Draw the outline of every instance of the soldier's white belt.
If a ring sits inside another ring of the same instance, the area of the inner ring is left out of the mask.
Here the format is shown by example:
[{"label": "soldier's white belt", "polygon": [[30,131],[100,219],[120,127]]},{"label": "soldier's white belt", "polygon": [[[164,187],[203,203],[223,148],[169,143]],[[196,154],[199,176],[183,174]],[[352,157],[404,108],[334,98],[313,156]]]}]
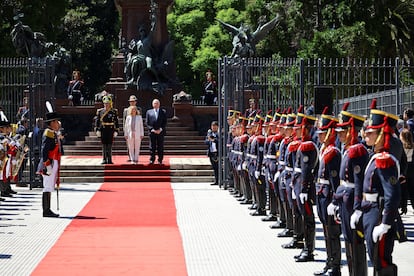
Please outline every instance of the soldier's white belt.
[{"label": "soldier's white belt", "polygon": [[294,168],[294,171],[299,173],[303,173],[302,172],[301,168]]},{"label": "soldier's white belt", "polygon": [[317,183],[321,184],[325,184],[329,185],[330,184],[329,180],[320,178],[318,178],[317,181]]},{"label": "soldier's white belt", "polygon": [[266,155],[266,158],[271,159],[276,159],[276,156],[272,155]]},{"label": "soldier's white belt", "polygon": [[233,153],[238,155],[242,155],[243,153],[244,152],[233,150],[232,151]]},{"label": "soldier's white belt", "polygon": [[355,188],[355,184],[344,180],[341,180],[340,183],[340,185],[348,188]]},{"label": "soldier's white belt", "polygon": [[115,124],[113,122],[111,123],[102,122],[102,125],[105,126],[112,126]]},{"label": "soldier's white belt", "polygon": [[373,202],[377,202],[378,200],[378,193],[363,193],[363,200]]},{"label": "soldier's white belt", "polygon": [[257,157],[257,155],[247,154],[246,156],[250,158],[256,159]]},{"label": "soldier's white belt", "polygon": [[285,170],[288,171],[293,171],[293,168],[289,167],[285,167]]},{"label": "soldier's white belt", "polygon": [[279,165],[286,165],[286,162],[284,161],[279,161]]}]

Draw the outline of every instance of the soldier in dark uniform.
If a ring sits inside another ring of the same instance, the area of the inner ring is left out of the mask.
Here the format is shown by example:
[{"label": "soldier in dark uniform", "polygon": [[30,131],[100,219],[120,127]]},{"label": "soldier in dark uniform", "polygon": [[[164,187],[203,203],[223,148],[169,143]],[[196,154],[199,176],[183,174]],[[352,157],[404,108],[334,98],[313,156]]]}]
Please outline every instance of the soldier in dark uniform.
[{"label": "soldier in dark uniform", "polygon": [[[282,141],[279,151],[278,167],[278,171],[274,179],[279,179],[278,183],[279,193],[283,209],[286,215],[286,222],[285,229],[276,236],[280,237],[293,237],[294,235],[294,230],[292,208],[293,204],[292,193],[292,187],[291,185],[293,173],[293,158],[289,158],[293,153],[288,151],[288,146],[295,138],[293,128],[296,118],[296,114],[292,112],[292,108],[288,108],[285,118],[282,117],[281,121],[286,123],[280,125],[284,128],[285,133],[285,137]],[[281,246],[285,248],[296,248],[298,247],[303,248],[303,243],[298,242],[298,238],[294,236],[292,242]]]},{"label": "soldier in dark uniform", "polygon": [[350,218],[354,211],[360,214],[360,197],[357,196],[359,190],[362,185],[363,177],[365,168],[368,161],[368,153],[364,145],[358,141],[358,134],[364,123],[364,117],[362,117],[347,111],[349,103],[345,103],[339,117],[339,122],[336,129],[339,140],[342,144],[342,157],[341,166],[339,174],[340,180],[340,185],[336,190],[332,201],[327,208],[328,215],[337,215],[338,210],[341,223],[341,231],[344,238],[347,262],[350,275],[367,275],[366,249],[363,238],[362,224],[353,225],[356,230],[352,230]]},{"label": "soldier in dark uniform", "polygon": [[[285,209],[283,205],[282,196],[279,188],[281,180],[280,175],[284,169],[284,165],[280,165],[279,163],[281,151],[286,132],[283,126],[285,124],[287,116],[286,113],[286,109],[281,113],[276,112],[271,123],[270,124],[272,128],[275,128],[275,134],[269,146],[268,155],[271,160],[269,168],[269,175],[272,179],[268,181],[273,184],[274,190],[274,196],[275,204],[278,208],[279,215],[275,223],[269,226],[272,229],[278,229],[286,227],[286,214]],[[275,158],[273,161],[273,157]]]},{"label": "soldier in dark uniform", "polygon": [[[225,162],[229,162],[232,157],[230,156],[232,155],[231,150],[233,139],[234,138],[231,130],[240,115],[240,112],[235,110],[229,110],[228,113],[227,119],[227,123],[229,128],[227,140],[226,144],[227,150],[227,155],[225,161]],[[234,178],[235,171],[233,169],[229,163],[228,169],[229,168],[228,176],[224,184],[224,189],[230,188],[229,189],[230,193],[232,194],[236,194],[239,193],[234,191],[235,185],[238,187],[239,183],[235,183],[239,180]]]},{"label": "soldier in dark uniform", "polygon": [[391,136],[394,134],[394,128],[399,118],[395,115],[376,109],[376,102],[374,99],[371,108],[369,123],[365,132],[367,146],[374,146],[374,154],[371,158],[365,171],[362,194],[361,209],[363,213],[363,222],[365,238],[367,245],[368,253],[373,264],[376,275],[397,275],[397,267],[393,262],[392,255],[397,228],[397,222],[401,221],[399,217],[398,208],[401,195],[399,178],[400,174],[399,167],[399,161],[394,155],[389,152]]},{"label": "soldier in dark uniform", "polygon": [[[303,107],[301,106],[298,111],[295,125],[297,139],[298,143],[294,168],[294,175],[293,179],[294,191],[292,195],[296,197],[296,203],[293,214],[296,231],[298,236],[304,236],[304,247],[299,255],[295,256],[295,262],[306,262],[314,260],[313,252],[315,248],[315,218],[313,210],[313,205],[315,201],[315,171],[318,161],[318,149],[316,145],[312,140],[311,134],[317,118],[310,115],[306,115],[302,113]],[[293,142],[288,146],[291,147]]]},{"label": "soldier in dark uniform", "polygon": [[249,158],[247,155],[249,150],[250,144],[249,145],[250,137],[252,134],[252,129],[251,125],[255,117],[249,117],[245,126],[246,132],[241,135],[240,140],[240,149],[241,153],[240,157],[240,167],[238,167],[238,172],[240,176],[241,184],[241,190],[243,197],[238,199],[240,202],[240,204],[253,204],[253,195],[250,187],[250,179],[248,173],[248,168]]},{"label": "soldier in dark uniform", "polygon": [[49,110],[44,121],[47,125],[42,137],[42,143],[41,152],[43,163],[39,169],[43,175],[43,192],[42,201],[43,217],[58,217],[59,215],[50,210],[51,204],[51,194],[55,189],[55,185],[59,185],[59,176],[61,153],[61,148],[59,139],[57,133],[60,127],[59,117],[56,112],[53,112],[53,110]]},{"label": "soldier in dark uniform", "polygon": [[103,159],[101,164],[113,164],[112,159],[112,146],[114,138],[118,135],[119,126],[118,119],[118,111],[112,107],[112,99],[108,96],[104,96],[102,100],[104,105],[103,108],[97,110],[95,123],[97,136],[100,138],[103,146]]},{"label": "soldier in dark uniform", "polygon": [[335,221],[334,216],[327,214],[327,206],[332,202],[333,194],[339,185],[339,174],[341,162],[341,154],[339,149],[335,146],[336,138],[335,127],[339,120],[328,114],[328,109],[326,106],[320,117],[317,133],[319,141],[321,145],[319,152],[319,162],[318,177],[316,183],[316,203],[318,215],[323,227],[327,257],[326,264],[322,270],[314,273],[314,275],[340,275],[341,254],[340,233],[341,235],[340,225]]},{"label": "soldier in dark uniform", "polygon": [[268,128],[266,132],[268,133],[266,138],[264,150],[265,170],[265,174],[266,184],[268,192],[267,191],[270,212],[268,216],[261,219],[264,221],[278,221],[278,216],[280,213],[280,207],[276,198],[275,185],[273,182],[274,178],[277,168],[277,156],[278,146],[282,137],[279,133],[277,126],[281,116],[279,108],[272,117],[270,114],[268,114],[263,125]]},{"label": "soldier in dark uniform", "polygon": [[262,168],[263,168],[264,146],[265,138],[262,133],[262,126],[264,119],[260,115],[256,115],[253,125],[255,135],[251,143],[250,152],[250,156],[251,160],[249,168],[249,174],[251,178],[252,184],[252,191],[254,192],[256,201],[256,207],[254,212],[250,213],[250,215],[255,216],[266,216],[266,187],[264,175]]}]

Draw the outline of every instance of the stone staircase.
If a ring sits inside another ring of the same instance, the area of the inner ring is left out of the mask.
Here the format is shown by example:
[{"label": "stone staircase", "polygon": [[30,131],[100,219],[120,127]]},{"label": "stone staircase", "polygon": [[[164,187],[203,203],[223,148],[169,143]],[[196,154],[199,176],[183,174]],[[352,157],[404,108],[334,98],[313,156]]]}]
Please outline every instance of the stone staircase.
[{"label": "stone staircase", "polygon": [[[197,156],[206,156],[206,146],[204,143],[204,136],[200,136],[197,131],[192,130],[191,127],[183,126],[178,122],[168,121],[167,128],[167,135],[165,138],[165,155],[170,156],[170,166],[169,171],[166,166],[141,164],[137,165],[128,164],[118,165],[100,165],[101,159],[97,159],[87,158],[87,156],[102,156],[102,150],[101,143],[95,133],[91,131],[83,140],[77,141],[69,145],[64,145],[64,156],[82,156],[85,158],[77,161],[66,159],[62,162],[60,178],[62,183],[80,183],[84,182],[88,183],[113,182],[167,181],[176,182],[214,182],[214,175],[208,159],[202,158],[197,158]],[[121,130],[113,145],[113,155],[120,155],[126,158],[127,152],[126,143]],[[148,156],[149,152],[149,139],[146,135],[142,142],[141,149],[141,153]]]}]

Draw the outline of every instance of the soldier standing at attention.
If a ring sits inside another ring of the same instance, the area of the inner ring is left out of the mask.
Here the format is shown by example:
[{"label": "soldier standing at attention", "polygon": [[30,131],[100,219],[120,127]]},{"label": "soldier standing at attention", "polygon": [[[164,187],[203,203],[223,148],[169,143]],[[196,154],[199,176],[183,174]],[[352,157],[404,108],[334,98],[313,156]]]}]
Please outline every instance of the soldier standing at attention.
[{"label": "soldier standing at attention", "polygon": [[[295,124],[297,140],[299,143],[297,150],[294,168],[294,175],[293,179],[294,193],[291,195],[296,197],[296,207],[294,210],[294,221],[296,225],[296,230],[299,236],[304,236],[304,247],[300,254],[295,256],[296,262],[306,262],[314,260],[313,252],[315,248],[315,219],[312,206],[315,201],[315,171],[318,161],[318,149],[314,142],[311,139],[311,132],[317,119],[318,118],[301,113],[302,107],[298,110]],[[288,147],[291,147],[292,142]]]},{"label": "soldier standing at attention", "polygon": [[[366,248],[364,243],[362,225],[361,223],[357,223],[361,214],[360,207],[361,198],[358,195],[361,188],[364,175],[365,168],[368,161],[368,153],[364,145],[358,141],[358,134],[363,125],[365,118],[347,111],[349,103],[345,103],[340,114],[340,119],[335,130],[342,145],[342,157],[341,166],[339,174],[340,180],[340,184],[336,190],[332,201],[327,208],[327,213],[332,216],[337,215],[338,210],[341,223],[341,230],[344,238],[346,255],[349,275],[367,275]],[[354,212],[353,223],[351,221],[351,216]]]},{"label": "soldier standing at attention", "polygon": [[44,121],[47,125],[42,137],[42,142],[41,153],[43,162],[41,171],[43,175],[43,192],[42,201],[43,217],[58,217],[59,215],[52,212],[50,208],[51,204],[51,194],[55,189],[55,185],[59,185],[59,174],[61,154],[60,148],[61,150],[59,139],[57,133],[60,127],[59,119],[57,113],[53,111],[49,102],[45,103],[48,107],[48,113],[46,113],[46,119]]},{"label": "soldier standing at attention", "polygon": [[321,144],[319,159],[318,177],[316,183],[316,203],[318,215],[323,227],[327,257],[325,267],[320,271],[314,273],[314,275],[328,275],[337,276],[341,275],[340,270],[341,260],[340,225],[335,221],[334,216],[327,214],[327,206],[332,202],[333,194],[336,190],[339,184],[339,174],[341,162],[341,154],[339,149],[335,147],[336,137],[335,128],[338,120],[332,116],[328,115],[328,107],[325,107],[322,113],[316,133]]},{"label": "soldier standing at attention", "polygon": [[397,275],[397,267],[393,262],[392,257],[398,224],[401,220],[399,216],[398,209],[401,195],[399,178],[400,174],[399,162],[397,158],[389,152],[391,136],[394,134],[394,128],[399,118],[395,115],[376,109],[376,100],[374,99],[371,105],[371,109],[369,123],[365,132],[367,146],[374,146],[374,154],[368,163],[365,173],[362,190],[362,199],[361,206],[365,238],[369,255],[374,268],[374,274],[379,275]]},{"label": "soldier standing at attention", "polygon": [[112,108],[112,99],[108,96],[104,96],[102,100],[104,105],[103,108],[97,110],[95,126],[96,126],[96,133],[101,142],[103,146],[103,159],[101,164],[113,164],[112,159],[112,146],[114,138],[118,135],[119,124],[118,121],[118,114],[117,109]]}]

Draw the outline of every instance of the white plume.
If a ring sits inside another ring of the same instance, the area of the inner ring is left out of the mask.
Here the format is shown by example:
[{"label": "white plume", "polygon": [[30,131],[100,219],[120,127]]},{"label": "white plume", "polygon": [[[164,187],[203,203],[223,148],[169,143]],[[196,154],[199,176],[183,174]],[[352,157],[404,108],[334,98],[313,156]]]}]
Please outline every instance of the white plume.
[{"label": "white plume", "polygon": [[6,116],[3,111],[0,111],[0,116],[2,121],[8,122],[8,120]]},{"label": "white plume", "polygon": [[53,112],[53,108],[50,102],[48,101],[46,101],[46,107],[49,113],[52,113]]}]

